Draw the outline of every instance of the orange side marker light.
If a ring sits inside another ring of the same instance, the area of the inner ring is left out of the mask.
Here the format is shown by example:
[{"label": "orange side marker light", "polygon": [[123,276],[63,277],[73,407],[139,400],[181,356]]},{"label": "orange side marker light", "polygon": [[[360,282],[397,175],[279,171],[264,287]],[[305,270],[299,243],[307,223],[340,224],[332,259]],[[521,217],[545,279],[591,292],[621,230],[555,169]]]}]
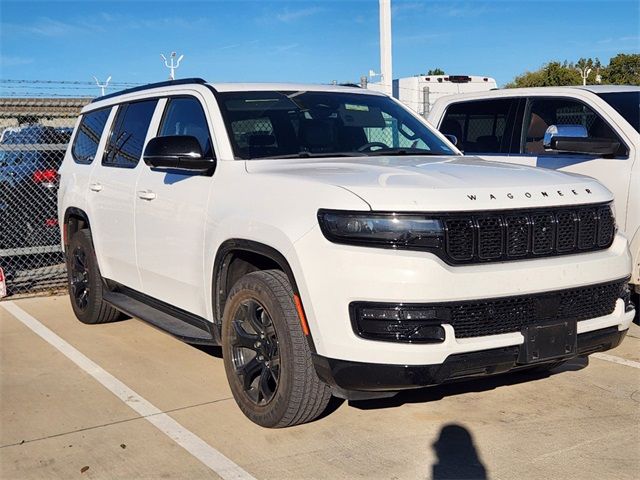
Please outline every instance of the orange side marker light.
[{"label": "orange side marker light", "polygon": [[294,302],[300,321],[303,332],[305,336],[309,336],[310,332],[301,302],[300,297],[296,294],[294,294]]}]

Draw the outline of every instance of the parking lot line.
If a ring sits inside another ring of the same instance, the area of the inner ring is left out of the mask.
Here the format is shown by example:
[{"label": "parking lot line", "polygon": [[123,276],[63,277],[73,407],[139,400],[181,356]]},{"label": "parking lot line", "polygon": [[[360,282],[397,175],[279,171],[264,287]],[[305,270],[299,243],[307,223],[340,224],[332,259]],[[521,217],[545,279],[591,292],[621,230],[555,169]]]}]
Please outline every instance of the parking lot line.
[{"label": "parking lot line", "polygon": [[123,402],[208,467],[223,479],[246,480],[256,479],[217,450],[138,394],[122,382],[102,368],[17,305],[11,301],[3,301],[0,305],[3,308],[44,340],[54,347],[115,395]]},{"label": "parking lot line", "polygon": [[596,353],[591,355],[592,357],[611,362],[635,368],[640,368],[640,362],[629,360],[619,357],[611,355],[604,353]]}]

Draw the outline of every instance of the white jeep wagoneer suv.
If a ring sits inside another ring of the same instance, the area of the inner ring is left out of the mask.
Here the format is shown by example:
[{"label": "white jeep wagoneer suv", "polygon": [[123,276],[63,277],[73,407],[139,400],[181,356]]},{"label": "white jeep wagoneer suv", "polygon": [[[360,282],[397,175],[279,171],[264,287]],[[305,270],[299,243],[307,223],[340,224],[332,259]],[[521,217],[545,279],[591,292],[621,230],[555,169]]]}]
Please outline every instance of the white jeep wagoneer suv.
[{"label": "white jeep wagoneer suv", "polygon": [[229,383],[239,407],[253,422],[273,428],[311,421],[324,410],[331,396],[365,399],[460,378],[531,368],[549,368],[566,359],[616,347],[624,336],[634,315],[627,288],[631,265],[626,239],[617,233],[611,193],[592,178],[464,157],[447,139],[391,97],[353,87],[281,84],[210,84],[194,78],[145,86],[98,98],[83,109],[60,172],[59,215],[67,261],[71,302],[78,319],[89,324],[119,319],[121,312],[143,319],[190,343],[221,344]]}]

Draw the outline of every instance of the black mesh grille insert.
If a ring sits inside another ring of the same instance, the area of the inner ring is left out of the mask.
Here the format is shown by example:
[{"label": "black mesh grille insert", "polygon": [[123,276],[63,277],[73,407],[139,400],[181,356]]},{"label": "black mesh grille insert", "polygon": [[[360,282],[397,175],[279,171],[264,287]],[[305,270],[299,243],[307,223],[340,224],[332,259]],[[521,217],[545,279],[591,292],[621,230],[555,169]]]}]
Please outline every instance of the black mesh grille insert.
[{"label": "black mesh grille insert", "polygon": [[615,222],[610,205],[567,207],[551,209],[521,210],[505,212],[498,211],[476,214],[451,214],[444,219],[445,231],[445,258],[452,263],[478,263],[492,261],[503,261],[578,253],[586,251],[608,248],[613,241],[615,234]]},{"label": "black mesh grille insert", "polygon": [[596,243],[596,238],[598,225],[597,218],[596,209],[584,209],[579,212],[578,244],[578,248],[583,249],[590,249],[594,247]]},{"label": "black mesh grille insert", "polygon": [[621,295],[626,280],[610,283],[536,295],[510,297],[458,304],[450,307],[451,322],[457,338],[466,338],[507,333],[520,331],[524,327],[545,321],[562,320],[575,320],[579,321],[607,315],[613,312],[617,300]]},{"label": "black mesh grille insert", "polygon": [[471,260],[474,254],[474,234],[473,221],[469,219],[460,218],[462,219],[452,219],[446,221],[446,227],[449,234],[447,237],[447,251],[451,258],[458,261]]},{"label": "black mesh grille insert", "polygon": [[502,227],[503,219],[498,216],[491,216],[489,217],[482,217],[477,220],[478,236],[478,254],[480,258],[487,259],[500,258],[503,254],[503,231]]}]

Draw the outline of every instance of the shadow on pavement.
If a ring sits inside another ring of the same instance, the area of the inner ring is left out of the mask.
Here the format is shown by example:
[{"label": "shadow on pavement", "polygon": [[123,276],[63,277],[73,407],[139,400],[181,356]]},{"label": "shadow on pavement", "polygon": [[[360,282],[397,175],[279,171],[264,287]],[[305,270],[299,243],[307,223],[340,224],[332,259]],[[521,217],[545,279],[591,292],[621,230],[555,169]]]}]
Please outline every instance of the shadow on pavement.
[{"label": "shadow on pavement", "polygon": [[474,379],[463,379],[454,382],[428,387],[403,391],[392,397],[371,400],[355,401],[349,402],[350,406],[364,410],[391,408],[400,406],[407,403],[422,403],[439,400],[443,398],[467,393],[493,390],[500,387],[513,385],[545,379],[552,375],[564,372],[581,370],[588,365],[588,358],[575,358],[550,371],[525,370]]},{"label": "shadow on pavement", "polygon": [[438,439],[433,443],[433,448],[437,456],[437,462],[432,467],[432,480],[449,480],[453,479],[476,480],[487,480],[487,474],[486,469],[481,460],[478,452],[475,446],[472,435],[464,426],[457,424],[446,424],[441,430]]}]

